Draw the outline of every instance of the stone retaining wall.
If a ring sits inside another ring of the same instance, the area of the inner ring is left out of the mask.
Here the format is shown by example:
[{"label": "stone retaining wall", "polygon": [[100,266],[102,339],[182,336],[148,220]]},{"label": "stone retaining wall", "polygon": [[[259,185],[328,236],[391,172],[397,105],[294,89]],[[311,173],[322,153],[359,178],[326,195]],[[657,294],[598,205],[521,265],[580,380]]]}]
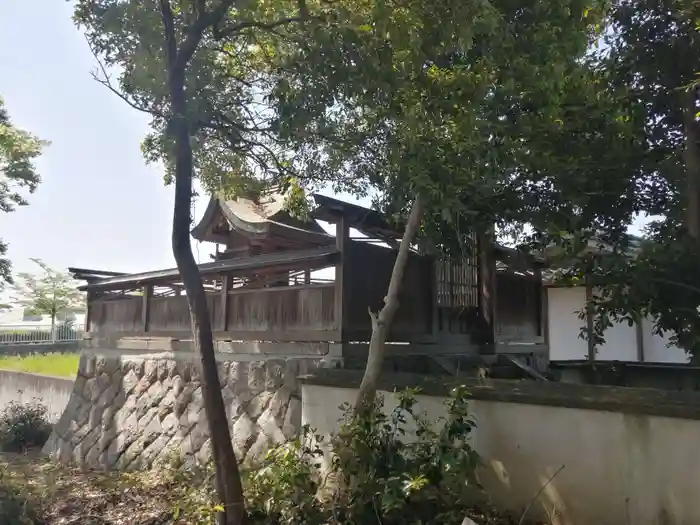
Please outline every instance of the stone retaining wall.
[{"label": "stone retaining wall", "polygon": [[[152,357],[83,355],[71,397],[44,450],[60,461],[71,461],[84,466],[136,470],[164,464],[178,458],[186,465],[207,462],[211,445],[205,414],[197,363],[191,359]],[[301,424],[301,392],[297,378],[327,364],[322,359],[224,361],[219,363],[219,374],[235,451],[240,462],[259,455],[272,443],[278,443],[297,435]]]}]

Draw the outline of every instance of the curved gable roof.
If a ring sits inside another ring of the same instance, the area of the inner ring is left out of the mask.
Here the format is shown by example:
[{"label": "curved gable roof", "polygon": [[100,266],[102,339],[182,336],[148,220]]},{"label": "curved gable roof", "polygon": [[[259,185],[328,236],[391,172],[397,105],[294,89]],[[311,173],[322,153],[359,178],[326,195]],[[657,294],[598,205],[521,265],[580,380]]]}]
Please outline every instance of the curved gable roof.
[{"label": "curved gable roof", "polygon": [[330,238],[315,220],[304,221],[291,217],[284,207],[284,196],[277,194],[271,194],[266,196],[259,202],[241,198],[230,200],[225,200],[215,197],[211,197],[201,221],[192,229],[192,234],[195,239],[202,241],[209,240],[212,228],[216,225],[219,216],[223,217],[232,230],[248,238],[265,238],[272,235],[285,238],[292,238],[315,245],[327,243]]}]

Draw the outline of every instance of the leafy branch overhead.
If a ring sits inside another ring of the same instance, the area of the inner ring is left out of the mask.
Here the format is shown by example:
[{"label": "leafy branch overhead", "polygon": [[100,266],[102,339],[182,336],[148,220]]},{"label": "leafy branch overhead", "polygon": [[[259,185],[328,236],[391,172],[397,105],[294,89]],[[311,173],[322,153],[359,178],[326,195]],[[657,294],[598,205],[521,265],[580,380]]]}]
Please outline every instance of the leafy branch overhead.
[{"label": "leafy branch overhead", "polygon": [[639,184],[638,161],[643,142],[632,125],[638,116],[632,106],[625,104],[624,91],[609,85],[603,73],[585,53],[599,36],[606,3],[561,2],[544,7],[538,2],[441,3],[404,2],[404,9],[391,9],[380,3],[348,3],[332,24],[307,25],[285,54],[278,54],[280,78],[274,92],[281,136],[291,143],[306,177],[361,195],[371,188],[379,191],[379,205],[389,213],[404,213],[418,191],[427,198],[425,232],[437,233],[444,245],[475,227],[534,225],[538,242],[564,231],[607,228],[615,235],[637,210],[648,206],[648,195],[635,191]]},{"label": "leafy branch overhead", "polygon": [[648,229],[645,241],[633,257],[628,256],[625,242],[613,244],[614,251],[587,268],[579,264],[572,270],[580,275],[586,270],[601,288],[593,304],[597,314],[596,339],[600,341],[613,321],[630,321],[640,316],[647,316],[655,322],[655,331],[669,334],[671,342],[683,348],[696,360],[700,354],[700,216],[700,124],[698,120],[697,57],[700,52],[697,23],[700,18],[699,3],[692,1],[665,0],[657,3],[644,0],[616,0],[607,20],[606,51],[599,57],[599,67],[605,72],[608,82],[625,93],[629,105],[637,108],[641,115],[631,122],[635,134],[643,138],[643,148],[640,152],[637,182],[632,189],[644,205],[639,209],[656,219]]},{"label": "leafy branch overhead", "polygon": [[[33,193],[37,188],[41,180],[34,163],[42,150],[48,143],[40,140],[29,133],[16,127],[10,119],[5,107],[4,102],[0,96],[0,211],[7,213],[12,211],[18,206],[27,205],[26,193]],[[10,262],[4,258],[0,258],[0,282],[12,282]],[[0,257],[5,255],[7,251],[7,245],[0,240]]]},{"label": "leafy branch overhead", "polygon": [[[185,73],[187,118],[191,134],[195,174],[208,191],[234,193],[237,185],[236,179],[291,176],[292,153],[280,143],[275,133],[277,124],[266,98],[274,81],[266,56],[270,50],[267,35],[288,31],[288,26],[301,24],[304,7],[293,1],[247,2],[231,7],[233,2],[225,0],[220,2],[201,2],[206,8],[206,17],[198,17],[199,2],[185,2],[172,6],[172,31],[182,39],[178,57],[189,59]],[[171,161],[174,144],[168,129],[168,119],[171,114],[166,72],[162,66],[167,62],[160,10],[156,2],[147,3],[105,0],[98,2],[77,2],[75,21],[84,31],[99,64],[94,76],[134,107],[152,116],[152,131],[143,142],[143,151],[149,161],[165,162],[167,182],[173,182],[174,165]],[[194,49],[186,35],[201,35]],[[118,74],[112,73],[114,66],[120,70]]]}]

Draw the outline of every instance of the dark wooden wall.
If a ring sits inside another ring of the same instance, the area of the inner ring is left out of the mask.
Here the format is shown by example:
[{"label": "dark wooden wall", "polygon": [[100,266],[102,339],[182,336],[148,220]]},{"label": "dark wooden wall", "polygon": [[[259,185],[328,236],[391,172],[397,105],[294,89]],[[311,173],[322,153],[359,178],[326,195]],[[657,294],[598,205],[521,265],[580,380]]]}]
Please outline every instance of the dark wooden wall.
[{"label": "dark wooden wall", "polygon": [[541,282],[531,276],[526,276],[504,272],[498,272],[496,279],[496,322],[495,333],[501,339],[525,341],[531,340],[541,336],[542,314],[542,287]]},{"label": "dark wooden wall", "polygon": [[[343,263],[345,268],[344,285],[344,333],[348,341],[368,341],[371,334],[371,320],[368,313],[368,307],[375,313],[382,307],[395,261],[397,251],[357,240],[346,243]],[[432,333],[433,296],[434,278],[433,264],[429,258],[410,253],[399,297],[399,308],[392,324],[389,341],[412,341]]]}]

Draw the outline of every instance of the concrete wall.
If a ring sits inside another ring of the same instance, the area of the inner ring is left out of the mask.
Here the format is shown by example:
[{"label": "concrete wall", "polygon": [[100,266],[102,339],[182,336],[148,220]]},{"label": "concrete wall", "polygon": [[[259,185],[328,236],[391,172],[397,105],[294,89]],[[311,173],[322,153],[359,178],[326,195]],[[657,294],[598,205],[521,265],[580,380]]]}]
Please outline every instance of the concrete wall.
[{"label": "concrete wall", "polygon": [[[547,289],[548,297],[549,332],[549,343],[550,361],[586,359],[588,354],[587,341],[579,336],[586,321],[579,318],[579,313],[585,306],[585,287],[553,287]],[[631,361],[638,362],[637,337],[636,328],[625,323],[616,323],[604,333],[605,343],[596,348],[596,359],[603,361]],[[642,328],[644,351],[644,362],[688,363],[689,359],[683,350],[673,346],[667,346],[669,342],[667,338],[653,334],[653,322],[644,319]]]},{"label": "concrete wall", "polygon": [[70,378],[57,377],[5,370],[0,370],[0,411],[10,402],[27,403],[38,400],[47,406],[51,420],[56,422],[63,412],[71,395],[74,381]]},{"label": "concrete wall", "polygon": [[[700,412],[694,408],[700,400],[697,394],[682,402],[670,394],[641,389],[563,385],[539,386],[533,382],[492,381],[485,385],[469,387],[473,396],[472,407],[477,423],[472,444],[486,462],[479,476],[495,502],[519,513],[533,501],[538,492],[547,485],[531,508],[532,514],[553,525],[688,525],[700,523],[700,455],[697,450],[700,438]],[[302,386],[302,422],[325,434],[338,428],[339,404],[354,401],[356,390],[327,384],[343,382],[336,377],[332,381],[313,378]],[[419,396],[419,405],[434,420],[444,414],[443,396]],[[388,409],[393,407],[389,384],[384,389]],[[663,416],[664,408],[675,417]],[[644,407],[656,407],[649,414]],[[547,483],[563,465],[563,470]]]}]

